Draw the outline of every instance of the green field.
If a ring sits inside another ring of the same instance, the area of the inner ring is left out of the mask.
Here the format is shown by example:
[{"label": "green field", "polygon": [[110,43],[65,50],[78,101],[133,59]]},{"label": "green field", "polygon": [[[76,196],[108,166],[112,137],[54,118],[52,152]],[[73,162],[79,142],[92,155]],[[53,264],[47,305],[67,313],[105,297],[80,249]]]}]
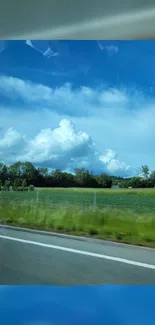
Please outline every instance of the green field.
[{"label": "green field", "polygon": [[9,224],[56,231],[60,231],[79,235],[94,236],[98,238],[109,239],[130,243],[155,247],[155,189],[96,189],[76,189],[78,188],[66,189],[57,188],[53,189],[36,189],[32,192],[0,192],[0,210],[1,222]]}]

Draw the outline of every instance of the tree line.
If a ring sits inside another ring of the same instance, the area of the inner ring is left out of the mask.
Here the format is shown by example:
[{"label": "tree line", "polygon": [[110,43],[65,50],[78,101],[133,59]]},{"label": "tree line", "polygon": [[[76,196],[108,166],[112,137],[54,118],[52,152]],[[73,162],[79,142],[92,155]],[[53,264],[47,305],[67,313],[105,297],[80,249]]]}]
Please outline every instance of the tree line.
[{"label": "tree line", "polygon": [[136,188],[141,187],[139,188],[155,187],[155,171],[150,172],[148,166],[142,166],[140,172],[141,172],[141,176],[127,178],[111,176],[103,173],[96,175],[83,168],[79,169],[75,169],[74,174],[62,171],[58,169],[50,171],[48,168],[43,167],[37,168],[30,162],[20,162],[20,161],[8,166],[4,163],[0,163],[0,190],[7,190],[11,189],[16,190],[32,190],[36,187],[72,187],[105,188],[110,188],[114,186],[118,187],[127,188],[131,187]]}]

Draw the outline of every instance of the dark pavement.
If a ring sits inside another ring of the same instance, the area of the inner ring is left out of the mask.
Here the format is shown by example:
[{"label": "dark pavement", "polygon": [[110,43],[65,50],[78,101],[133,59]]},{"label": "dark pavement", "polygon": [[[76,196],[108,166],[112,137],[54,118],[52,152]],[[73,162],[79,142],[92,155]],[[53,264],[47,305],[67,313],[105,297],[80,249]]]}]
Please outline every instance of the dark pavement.
[{"label": "dark pavement", "polygon": [[[45,234],[40,234],[8,229],[0,227],[0,284],[21,284],[66,285],[106,284],[155,284],[155,250],[151,249],[105,242],[84,241],[70,238],[65,238],[61,236],[49,236]],[[135,264],[139,261],[140,265]]]}]

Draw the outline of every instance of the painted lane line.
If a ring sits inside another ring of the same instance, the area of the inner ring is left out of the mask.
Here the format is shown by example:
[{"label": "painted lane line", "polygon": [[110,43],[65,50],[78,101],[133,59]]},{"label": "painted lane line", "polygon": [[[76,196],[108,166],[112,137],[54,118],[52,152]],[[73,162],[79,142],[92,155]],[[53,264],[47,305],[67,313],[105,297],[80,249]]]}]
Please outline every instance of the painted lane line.
[{"label": "painted lane line", "polygon": [[129,260],[122,258],[110,256],[102,254],[94,253],[86,251],[69,248],[55,245],[47,244],[40,242],[33,241],[21,239],[3,235],[0,235],[0,238],[17,242],[34,245],[37,246],[55,249],[72,253],[88,256],[93,257],[114,261],[131,265],[155,270],[155,265]]}]

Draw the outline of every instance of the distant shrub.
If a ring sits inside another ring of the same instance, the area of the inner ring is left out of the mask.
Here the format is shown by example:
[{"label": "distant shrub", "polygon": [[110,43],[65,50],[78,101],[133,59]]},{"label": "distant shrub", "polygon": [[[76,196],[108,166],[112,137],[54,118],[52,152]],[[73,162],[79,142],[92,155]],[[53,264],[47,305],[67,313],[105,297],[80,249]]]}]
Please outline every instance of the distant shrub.
[{"label": "distant shrub", "polygon": [[20,185],[18,188],[17,186],[17,191],[22,191],[22,187]]},{"label": "distant shrub", "polygon": [[24,191],[25,189],[25,188],[21,186],[17,188],[17,191]]},{"label": "distant shrub", "polygon": [[28,191],[30,189],[28,187],[24,187],[23,190],[24,191]]},{"label": "distant shrub", "polygon": [[34,187],[35,189],[34,185],[29,185],[29,189],[30,191],[34,191]]},{"label": "distant shrub", "polygon": [[18,187],[13,189],[16,191],[28,191],[29,189],[29,187],[24,187],[20,186]]}]

